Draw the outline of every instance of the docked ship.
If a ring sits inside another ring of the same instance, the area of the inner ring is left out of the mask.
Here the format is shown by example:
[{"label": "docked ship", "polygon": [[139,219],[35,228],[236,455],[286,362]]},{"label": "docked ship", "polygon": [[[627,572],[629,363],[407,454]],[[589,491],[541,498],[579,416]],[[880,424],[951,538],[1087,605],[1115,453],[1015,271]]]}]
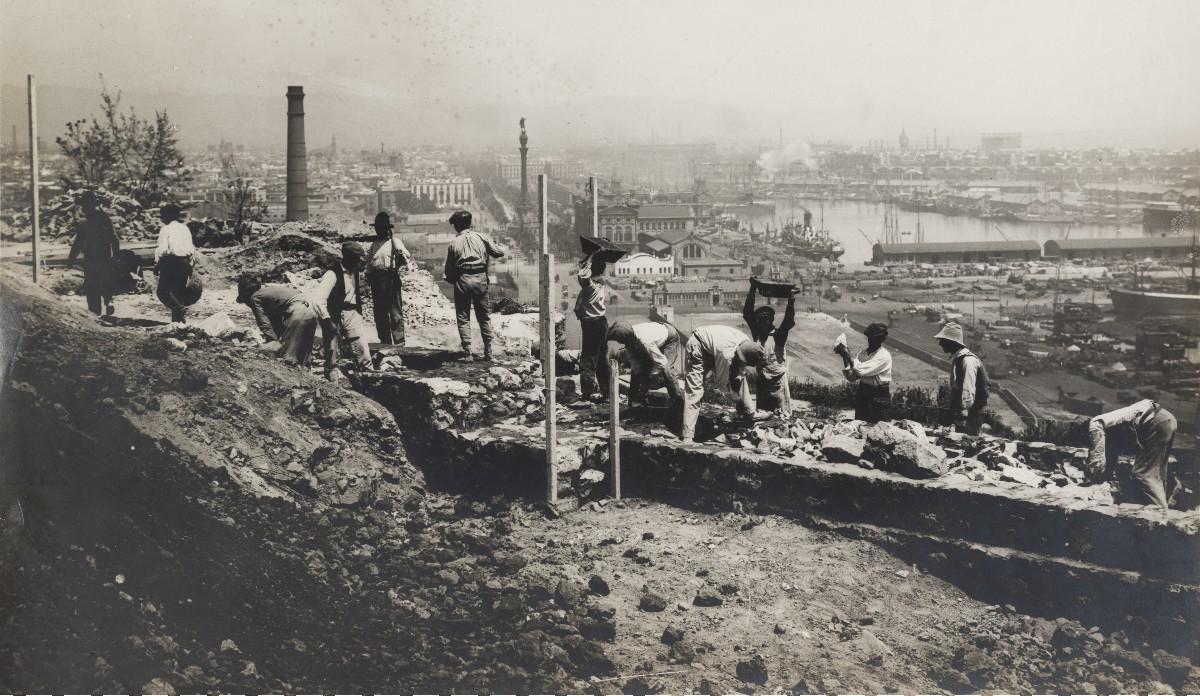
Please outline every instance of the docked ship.
[{"label": "docked ship", "polygon": [[1183,287],[1177,286],[1143,287],[1137,281],[1136,270],[1133,287],[1115,287],[1109,290],[1117,318],[1135,320],[1145,317],[1176,316],[1200,317],[1200,281],[1197,274],[1197,267],[1200,262],[1200,244],[1194,212],[1175,209],[1173,218],[1166,223],[1168,231],[1178,234],[1190,226],[1192,234],[1192,245],[1190,255],[1191,275]]},{"label": "docked ship", "polygon": [[1200,292],[1193,290],[1186,292],[1171,292],[1148,289],[1113,287],[1109,292],[1117,317],[1121,319],[1134,320],[1154,316],[1181,316],[1200,317]]},{"label": "docked ship", "polygon": [[814,229],[811,223],[812,213],[804,212],[804,223],[789,222],[777,230],[767,229],[767,239],[780,245],[790,254],[813,261],[827,260],[836,263],[845,252],[843,245],[833,237],[826,228]]}]

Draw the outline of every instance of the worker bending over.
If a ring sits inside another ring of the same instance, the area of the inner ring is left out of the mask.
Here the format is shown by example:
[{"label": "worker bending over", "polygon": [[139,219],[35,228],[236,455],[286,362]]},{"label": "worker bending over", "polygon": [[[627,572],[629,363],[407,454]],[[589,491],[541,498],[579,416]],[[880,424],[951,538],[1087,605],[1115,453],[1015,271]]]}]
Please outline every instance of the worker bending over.
[{"label": "worker bending over", "polygon": [[981,359],[965,347],[963,328],[956,322],[948,322],[935,337],[944,353],[951,355],[950,388],[950,399],[948,407],[951,411],[953,425],[960,431],[974,435],[979,434],[982,426],[982,414],[987,402],[990,383]]},{"label": "worker bending over", "polygon": [[755,400],[746,379],[746,371],[750,368],[756,368],[764,362],[764,352],[762,346],[737,329],[718,325],[698,327],[691,335],[684,351],[685,364],[684,373],[684,401],[681,437],[685,442],[693,441],[699,414],[699,406],[704,394],[705,377],[711,373],[716,384],[726,385],[737,400],[736,410],[742,417],[751,418],[755,415]]},{"label": "worker bending over", "polygon": [[666,322],[650,321],[633,324],[618,320],[608,328],[607,340],[621,346],[630,366],[630,403],[645,403],[651,379],[655,375],[661,374],[672,402],[682,402],[683,392],[679,379],[677,365],[683,339],[679,331],[671,324]]},{"label": "worker bending over", "polygon": [[369,327],[361,312],[361,285],[359,275],[365,264],[366,251],[361,244],[352,241],[343,243],[341,261],[332,263],[317,283],[310,300],[324,326],[329,326],[335,330],[322,332],[326,378],[332,377],[337,352],[335,337],[339,332],[350,346],[357,369],[369,370],[373,367],[368,340]]},{"label": "worker bending over", "polygon": [[1111,479],[1119,455],[1135,455],[1132,474],[1135,491],[1132,502],[1168,508],[1168,496],[1166,488],[1168,462],[1177,425],[1174,415],[1154,401],[1146,399],[1127,406],[1096,416],[1074,428],[1073,437],[1075,444],[1088,446],[1089,452],[1086,475],[1089,481],[1097,483]]},{"label": "worker bending over", "polygon": [[887,420],[891,402],[890,387],[892,379],[892,358],[889,351],[882,346],[888,335],[888,327],[881,323],[871,323],[864,331],[868,342],[866,348],[855,357],[851,357],[849,348],[843,343],[836,344],[833,351],[841,356],[844,364],[843,373],[847,380],[857,384],[855,395],[855,418],[870,423]]},{"label": "worker bending over", "polygon": [[[256,277],[245,275],[239,279],[236,301],[247,305],[251,310],[265,342],[264,348],[272,351],[286,362],[306,367],[310,361],[320,314],[301,290],[289,286],[278,284],[263,285]],[[322,330],[332,335],[336,330],[330,321]]]}]

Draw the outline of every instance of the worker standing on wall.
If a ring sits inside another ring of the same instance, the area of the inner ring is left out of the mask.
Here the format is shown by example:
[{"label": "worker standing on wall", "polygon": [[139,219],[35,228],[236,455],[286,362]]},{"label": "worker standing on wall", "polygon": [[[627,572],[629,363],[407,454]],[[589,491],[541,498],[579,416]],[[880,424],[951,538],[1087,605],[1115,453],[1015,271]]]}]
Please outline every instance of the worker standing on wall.
[{"label": "worker standing on wall", "polygon": [[601,277],[594,274],[590,256],[577,272],[580,289],[576,300],[574,312],[581,325],[582,341],[580,368],[580,396],[600,402],[607,401],[606,387],[609,379],[609,370],[607,362],[607,344],[608,322],[606,314],[605,287]]},{"label": "worker standing on wall", "polygon": [[788,380],[789,368],[785,349],[789,332],[795,325],[795,297],[797,289],[783,285],[788,297],[783,317],[779,324],[775,326],[775,309],[769,305],[755,307],[757,293],[763,285],[757,278],[752,277],[743,308],[743,317],[751,331],[751,337],[765,349],[765,359],[758,368],[754,384],[758,408],[777,412],[786,416],[791,414],[790,387]]},{"label": "worker standing on wall", "polygon": [[377,236],[372,242],[367,255],[366,278],[371,291],[374,322],[380,343],[391,345],[405,345],[401,270],[411,265],[409,252],[395,233],[388,213],[381,211],[376,215],[373,225]]},{"label": "worker standing on wall", "polygon": [[990,388],[990,382],[981,360],[965,346],[963,327],[955,321],[947,322],[935,337],[944,353],[951,355],[950,396],[948,407],[951,411],[953,425],[962,432],[978,435],[982,426],[982,414],[987,402]]},{"label": "worker standing on wall", "polygon": [[881,323],[871,323],[864,331],[868,341],[867,347],[853,358],[846,343],[839,341],[833,349],[844,361],[843,373],[846,379],[857,384],[855,395],[855,418],[870,423],[887,419],[891,404],[890,385],[892,381],[892,358],[889,351],[882,346],[888,335],[888,327]]},{"label": "worker standing on wall", "polygon": [[489,285],[488,266],[490,259],[503,257],[506,251],[488,235],[473,229],[471,212],[459,209],[450,216],[449,221],[458,234],[448,245],[443,277],[454,286],[455,316],[465,361],[473,361],[470,317],[473,308],[484,345],[483,360],[491,361],[493,338],[487,299]]}]

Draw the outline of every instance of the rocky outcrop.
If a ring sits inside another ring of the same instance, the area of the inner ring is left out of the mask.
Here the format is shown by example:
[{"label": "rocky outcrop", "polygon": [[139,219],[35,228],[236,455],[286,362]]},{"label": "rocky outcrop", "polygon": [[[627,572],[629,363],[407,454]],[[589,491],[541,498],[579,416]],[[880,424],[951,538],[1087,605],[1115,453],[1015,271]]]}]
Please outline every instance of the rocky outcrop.
[{"label": "rocky outcrop", "polygon": [[865,445],[863,457],[875,464],[877,468],[917,479],[936,478],[946,473],[948,469],[945,451],[923,438],[919,438],[911,432],[888,423],[876,423],[862,428]]}]

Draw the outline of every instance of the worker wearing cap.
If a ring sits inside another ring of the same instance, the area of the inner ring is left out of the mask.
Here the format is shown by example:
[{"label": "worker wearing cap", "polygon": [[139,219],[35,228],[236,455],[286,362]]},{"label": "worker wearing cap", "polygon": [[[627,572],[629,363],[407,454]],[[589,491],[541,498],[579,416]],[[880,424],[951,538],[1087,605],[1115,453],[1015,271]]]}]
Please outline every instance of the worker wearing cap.
[{"label": "worker wearing cap", "polygon": [[487,304],[488,284],[488,265],[490,258],[502,258],[506,252],[490,236],[472,229],[472,217],[470,211],[458,210],[450,216],[449,221],[458,233],[448,246],[443,278],[454,285],[454,299],[456,319],[461,343],[467,361],[474,360],[471,350],[470,316],[473,307],[484,345],[483,360],[491,360],[492,334],[489,310]]},{"label": "worker wearing cap", "polygon": [[[250,308],[265,342],[264,347],[289,363],[302,366],[308,366],[319,320],[319,314],[301,290],[281,284],[263,285],[254,275],[239,277],[236,301]],[[335,330],[330,322],[323,330],[332,335]]]},{"label": "worker wearing cap", "polygon": [[1131,474],[1135,490],[1132,502],[1168,508],[1168,498],[1166,487],[1168,461],[1177,427],[1177,421],[1173,414],[1153,400],[1145,399],[1128,406],[1098,415],[1082,423],[1072,431],[1073,444],[1088,447],[1089,451],[1085,473],[1089,481],[1096,483],[1109,479],[1113,473],[1119,456],[1131,454],[1135,456]]},{"label": "worker wearing cap", "polygon": [[843,373],[846,379],[857,384],[855,395],[855,418],[870,423],[887,419],[891,404],[890,385],[892,381],[892,358],[889,351],[882,346],[888,335],[888,327],[881,323],[872,323],[863,330],[867,338],[867,347],[858,353],[857,357],[851,357],[849,348],[840,341],[834,348],[834,352],[841,356],[844,362]]},{"label": "worker wearing cap", "polygon": [[617,321],[608,327],[607,340],[619,346],[630,366],[630,403],[645,402],[651,378],[657,374],[662,374],[669,395],[673,402],[681,402],[684,397],[677,370],[678,358],[682,345],[682,335],[671,323],[659,321],[640,322],[632,325],[624,321]]},{"label": "worker wearing cap", "polygon": [[589,256],[576,273],[580,288],[574,308],[575,315],[581,324],[580,393],[585,398],[592,398],[601,402],[607,400],[607,386],[609,379],[609,369],[606,357],[608,325],[606,313],[605,286],[601,278],[594,274]]},{"label": "worker wearing cap", "polygon": [[192,271],[193,259],[195,252],[191,232],[181,220],[183,212],[177,204],[166,204],[160,208],[160,218],[163,224],[160,229],[155,254],[155,272],[158,276],[158,285],[156,293],[161,302],[171,311],[171,322],[184,322],[186,317],[186,306],[183,301],[183,295]]},{"label": "worker wearing cap", "polygon": [[979,434],[982,426],[982,412],[985,404],[979,397],[977,390],[980,374],[984,370],[981,360],[965,346],[963,328],[959,323],[951,321],[945,324],[935,337],[944,353],[951,355],[950,394],[948,407],[951,411],[953,423],[958,430],[974,435]]},{"label": "worker wearing cap", "polygon": [[400,270],[410,265],[410,255],[402,241],[396,237],[388,212],[382,211],[376,215],[373,225],[377,235],[367,252],[366,279],[371,292],[374,322],[380,343],[392,345],[403,345],[405,341],[402,288]]},{"label": "worker wearing cap", "polygon": [[369,328],[361,313],[361,286],[359,275],[365,264],[367,252],[358,242],[349,241],[342,244],[340,262],[333,262],[318,281],[310,297],[310,301],[318,313],[323,325],[331,327],[336,331],[322,331],[323,347],[325,351],[325,377],[331,378],[336,358],[336,347],[335,334],[340,333],[350,345],[356,367],[360,369],[371,369],[373,365],[368,342]]},{"label": "worker wearing cap", "polygon": [[85,219],[73,228],[74,236],[67,263],[73,263],[81,251],[84,258],[84,279],[83,288],[89,310],[98,316],[101,312],[102,301],[107,315],[112,315],[115,311],[112,298],[117,274],[116,258],[120,250],[120,244],[110,218],[100,209],[98,198],[94,192],[89,190],[80,195],[79,203]]},{"label": "worker wearing cap", "polygon": [[727,386],[737,400],[737,412],[744,417],[752,417],[755,413],[755,402],[745,374],[747,368],[756,368],[764,362],[764,352],[762,346],[735,328],[717,325],[699,327],[691,334],[684,351],[684,399],[681,438],[686,442],[693,441],[699,414],[699,405],[703,397],[705,376],[712,374],[715,383]]}]

